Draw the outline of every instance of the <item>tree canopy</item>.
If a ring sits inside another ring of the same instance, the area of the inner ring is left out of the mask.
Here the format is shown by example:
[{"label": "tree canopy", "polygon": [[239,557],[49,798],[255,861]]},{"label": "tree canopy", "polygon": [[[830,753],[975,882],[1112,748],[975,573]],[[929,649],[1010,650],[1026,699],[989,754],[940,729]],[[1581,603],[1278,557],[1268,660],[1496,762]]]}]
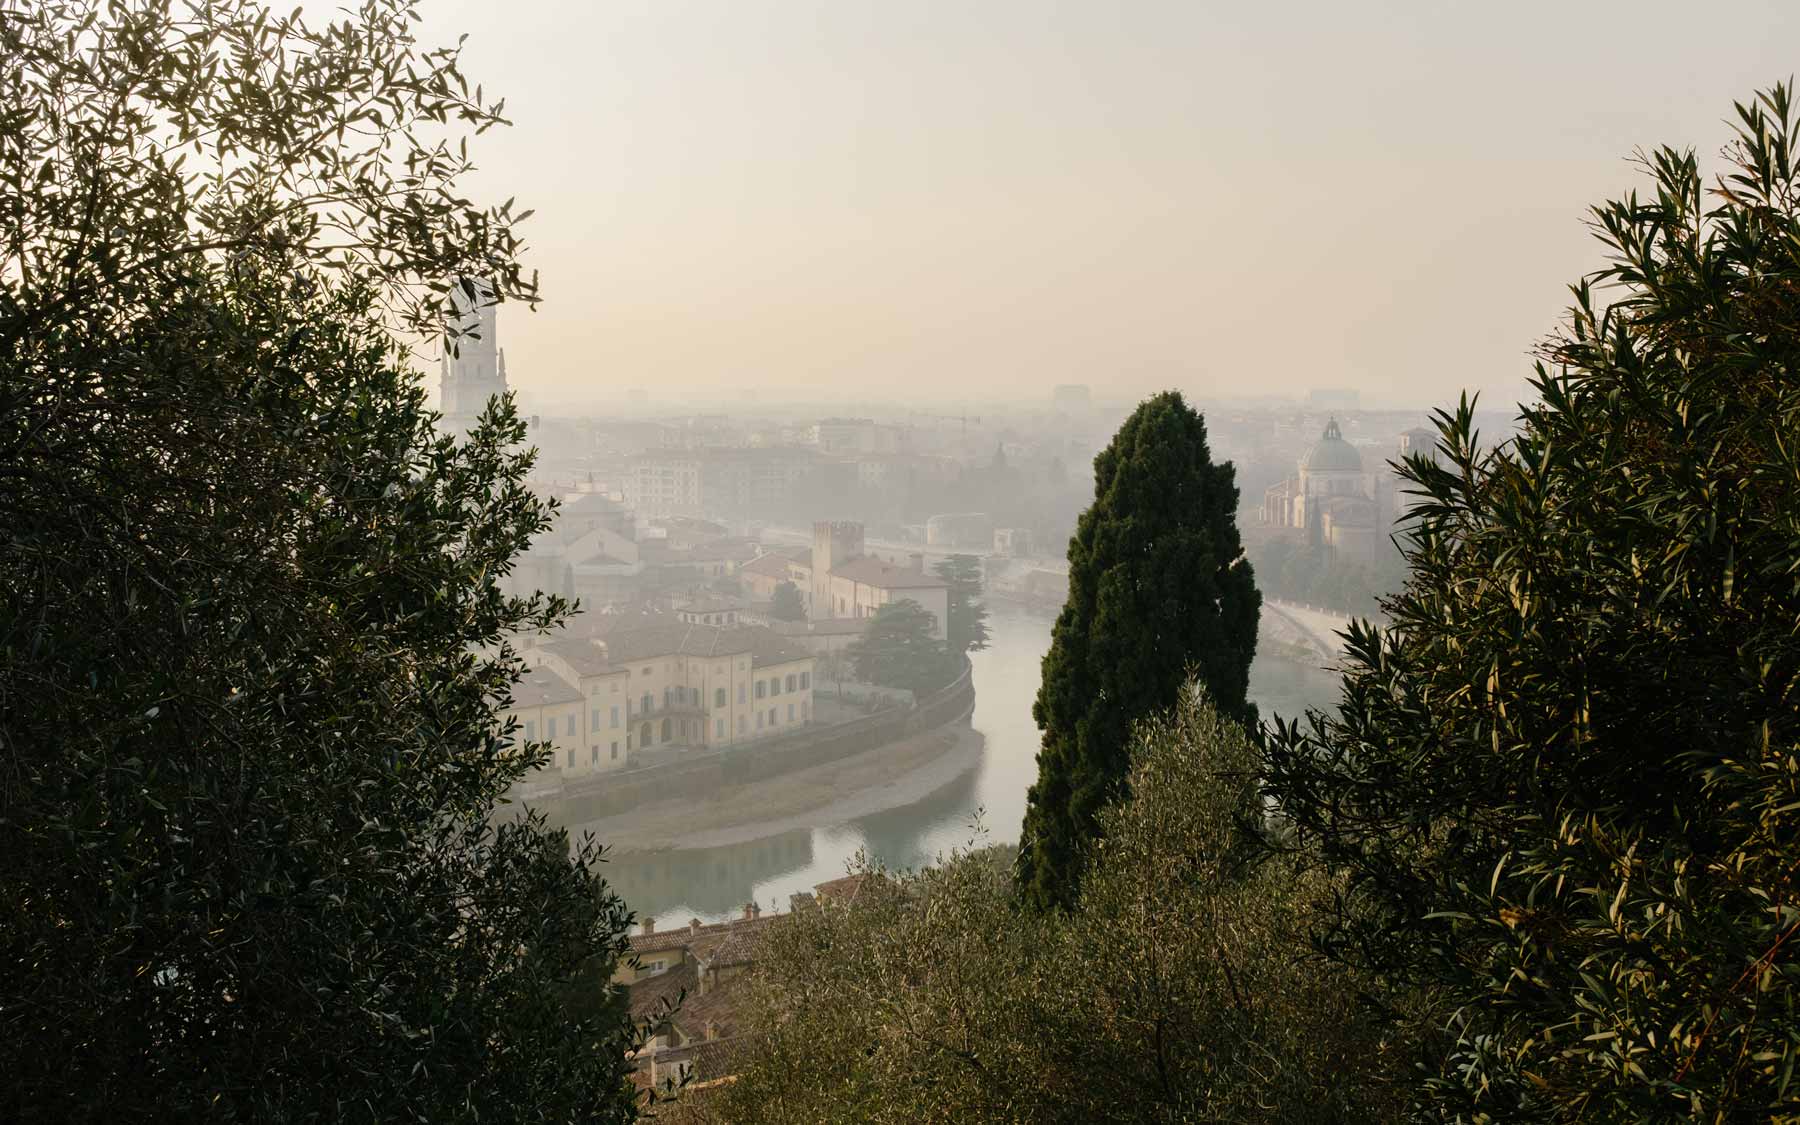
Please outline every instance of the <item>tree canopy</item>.
[{"label": "tree canopy", "polygon": [[230,0],[188,10],[169,3],[0,5],[0,441],[0,1006],[0,1094],[9,1120],[609,1119],[631,1113],[622,1073],[626,1029],[608,1006],[569,1003],[574,982],[610,974],[629,915],[598,875],[599,852],[527,816],[489,823],[501,797],[544,757],[495,722],[522,667],[505,636],[553,626],[569,608],[556,598],[508,599],[496,584],[551,513],[528,489],[524,431],[509,403],[496,403],[464,444],[438,436],[399,330],[439,334],[451,277],[480,278],[496,295],[528,299],[510,207],[476,207],[456,191],[468,163],[456,134],[500,123],[499,106],[468,90],[454,52],[418,49],[405,3],[374,0],[327,29]]},{"label": "tree canopy", "polygon": [[803,621],[806,617],[806,610],[798,587],[790,581],[783,581],[775,586],[772,595],[770,613],[776,620],[791,622]]},{"label": "tree canopy", "polygon": [[847,650],[857,678],[868,683],[922,693],[934,690],[949,682],[955,673],[942,642],[934,637],[936,622],[933,614],[911,598],[882,606],[870,621],[866,631]]},{"label": "tree canopy", "polygon": [[1439,416],[1444,464],[1410,458],[1405,473],[1421,497],[1405,533],[1409,582],[1388,604],[1389,630],[1353,629],[1340,710],[1284,729],[1271,747],[1270,788],[1303,847],[1349,881],[1321,941],[1333,956],[1427,1002],[1421,1025],[1440,1028],[1419,1100],[1433,1120],[1786,1120],[1800,1102],[1792,1077],[1799,1052],[1794,865],[1800,773],[1800,268],[1800,204],[1794,104],[1785,85],[1740,106],[1727,172],[1708,192],[1692,153],[1661,149],[1644,158],[1653,188],[1595,208],[1593,226],[1611,264],[1578,284],[1564,328],[1545,345],[1518,437],[1489,449],[1472,429],[1470,404]]},{"label": "tree canopy", "polygon": [[973,555],[950,555],[937,564],[935,572],[948,583],[946,632],[948,651],[959,656],[986,648],[989,636],[987,607],[979,600],[983,590],[983,578],[980,560]]},{"label": "tree canopy", "polygon": [[1044,735],[1022,829],[1019,877],[1023,894],[1042,907],[1072,902],[1085,851],[1099,832],[1098,812],[1123,791],[1130,729],[1135,721],[1172,706],[1190,674],[1196,676],[1220,709],[1236,720],[1252,721],[1253,709],[1246,699],[1249,666],[1254,655],[1260,601],[1235,523],[1237,493],[1231,464],[1213,465],[1203,417],[1170,391],[1142,402],[1095,461],[1095,497],[1069,545],[1069,595],[1055,625],[1033,714]]},{"label": "tree canopy", "polygon": [[740,1123],[829,1120],[918,1121],[1386,1122],[1399,1107],[1388,1079],[1398,1060],[1380,1041],[1386,1029],[1359,1006],[1356,990],[1304,948],[1307,910],[1330,891],[1326,880],[1282,857],[1260,862],[1244,831],[1257,813],[1256,748],[1245,731],[1191,691],[1174,710],[1140,724],[1131,743],[1132,796],[1103,810],[1104,843],[1071,911],[1043,913],[1021,906],[1012,888],[1010,848],[977,848],[915,873],[870,869],[853,899],[803,908],[768,929],[753,976],[747,1014],[755,1031],[737,1082],[694,1099],[697,1120]]}]

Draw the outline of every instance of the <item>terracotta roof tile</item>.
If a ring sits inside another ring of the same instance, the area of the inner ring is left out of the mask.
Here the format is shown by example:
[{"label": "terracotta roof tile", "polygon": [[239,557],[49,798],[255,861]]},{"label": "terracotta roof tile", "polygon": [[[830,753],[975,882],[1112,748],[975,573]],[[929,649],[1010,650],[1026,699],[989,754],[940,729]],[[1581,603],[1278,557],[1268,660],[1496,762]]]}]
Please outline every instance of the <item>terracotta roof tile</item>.
[{"label": "terracotta roof tile", "polygon": [[876,558],[864,556],[835,566],[831,572],[834,577],[842,578],[873,587],[891,589],[947,588],[947,582],[939,577],[905,567],[901,567]]},{"label": "terracotta roof tile", "polygon": [[552,673],[539,669],[532,669],[527,671],[522,679],[511,687],[512,708],[516,709],[543,705],[578,701],[583,698],[579,690]]}]

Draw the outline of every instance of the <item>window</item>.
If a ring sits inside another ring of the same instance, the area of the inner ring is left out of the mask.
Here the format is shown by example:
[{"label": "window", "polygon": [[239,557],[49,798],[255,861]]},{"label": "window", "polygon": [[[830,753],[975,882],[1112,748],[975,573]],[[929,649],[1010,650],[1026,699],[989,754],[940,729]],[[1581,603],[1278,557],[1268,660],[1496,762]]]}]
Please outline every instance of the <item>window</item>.
[{"label": "window", "polygon": [[660,974],[666,970],[666,960],[660,959],[652,961],[640,961],[640,976],[650,976]]},{"label": "window", "polygon": [[599,748],[597,743],[591,749],[591,758],[590,765],[597,764],[599,760]]},{"label": "window", "polygon": [[725,707],[728,701],[726,689],[722,687],[716,689],[715,694],[715,707]]},{"label": "window", "polygon": [[771,677],[768,682],[769,686],[769,694],[773,696],[781,694],[781,681],[779,677]]},{"label": "window", "polygon": [[640,674],[643,676],[647,676],[651,675],[653,670],[650,666],[642,667]]},{"label": "window", "polygon": [[611,760],[617,760],[619,753],[619,743],[616,741],[611,741]]},{"label": "window", "polygon": [[642,725],[640,732],[639,743],[640,748],[649,748],[653,743],[653,733],[651,725],[647,722]]},{"label": "window", "polygon": [[571,736],[576,735],[578,726],[576,714],[571,714],[566,717],[565,731],[566,735]]},{"label": "window", "polygon": [[602,721],[602,711],[598,708],[594,708],[591,713],[591,731],[597,731],[601,729]]},{"label": "window", "polygon": [[789,673],[786,678],[786,690],[791,693],[796,690],[798,678],[795,674]]},{"label": "window", "polygon": [[799,685],[801,690],[809,690],[809,672],[800,672]]},{"label": "window", "polygon": [[647,713],[653,710],[653,697],[651,693],[646,692],[642,698],[641,712]]},{"label": "window", "polygon": [[575,764],[575,752],[572,748],[567,751],[567,767],[572,769]]},{"label": "window", "polygon": [[767,684],[763,681],[757,680],[755,694],[758,700],[765,698],[767,690]]},{"label": "window", "polygon": [[747,685],[740,683],[738,686],[738,703],[741,704],[747,702]]},{"label": "window", "polygon": [[720,718],[715,721],[715,739],[723,739],[726,735],[726,724],[724,718]]},{"label": "window", "polygon": [[618,727],[620,722],[619,709],[617,706],[612,706],[610,716],[610,726],[614,728]]},{"label": "window", "polygon": [[675,701],[674,689],[665,688],[664,697],[664,703],[665,707],[672,706]]},{"label": "window", "polygon": [[795,718],[796,705],[790,702],[787,706],[787,718],[791,723]]},{"label": "window", "polygon": [[526,721],[524,727],[525,739],[529,741],[536,739],[535,721]]}]

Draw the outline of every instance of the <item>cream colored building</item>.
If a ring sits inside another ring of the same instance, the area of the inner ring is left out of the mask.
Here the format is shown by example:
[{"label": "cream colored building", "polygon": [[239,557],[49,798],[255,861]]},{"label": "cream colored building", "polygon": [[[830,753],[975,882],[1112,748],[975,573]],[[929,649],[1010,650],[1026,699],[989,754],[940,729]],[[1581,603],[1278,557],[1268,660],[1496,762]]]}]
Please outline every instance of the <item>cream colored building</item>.
[{"label": "cream colored building", "polygon": [[1360,560],[1373,559],[1389,525],[1388,490],[1378,487],[1385,478],[1365,472],[1360,452],[1346,440],[1334,417],[1297,465],[1296,475],[1265,491],[1261,512],[1263,525],[1303,530],[1310,540]]},{"label": "cream colored building", "polygon": [[546,772],[565,779],[577,779],[627,767],[634,755],[648,749],[722,749],[795,732],[813,721],[814,653],[762,626],[708,626],[658,614],[629,616],[581,615],[573,627],[586,635],[518,641],[531,670],[516,688],[509,715],[518,721],[523,739],[550,742],[553,756]]},{"label": "cream colored building", "polygon": [[576,775],[578,759],[585,760],[579,753],[582,700],[581,691],[552,672],[533,667],[512,689],[512,702],[502,717],[516,722],[515,739],[525,742],[548,742],[552,758],[545,771],[565,776]]},{"label": "cream colored building", "polygon": [[792,582],[798,589],[811,622],[870,619],[884,606],[904,600],[915,601],[934,616],[934,637],[944,639],[948,604],[948,583],[924,570],[921,555],[904,565],[872,556],[866,549],[863,525],[851,522],[822,522],[815,524],[813,548],[784,548],[772,550],[740,568],[740,577],[754,597],[767,601],[781,582]]},{"label": "cream colored building", "polygon": [[535,674],[552,677],[578,693],[574,730],[570,729],[567,716],[556,730],[556,753],[553,764],[558,774],[568,780],[624,768],[629,763],[630,743],[629,705],[627,701],[628,674],[608,661],[604,649],[586,642],[561,640],[535,642],[524,653]]}]

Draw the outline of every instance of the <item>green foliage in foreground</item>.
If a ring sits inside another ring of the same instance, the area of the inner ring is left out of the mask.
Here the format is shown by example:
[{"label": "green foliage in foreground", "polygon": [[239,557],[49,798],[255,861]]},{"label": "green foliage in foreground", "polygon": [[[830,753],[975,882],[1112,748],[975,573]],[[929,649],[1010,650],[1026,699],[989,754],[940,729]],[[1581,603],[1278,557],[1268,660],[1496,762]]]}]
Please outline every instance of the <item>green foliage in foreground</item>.
[{"label": "green foliage in foreground", "polygon": [[437,328],[446,278],[476,273],[494,292],[523,297],[509,215],[459,198],[455,150],[414,139],[498,122],[497,108],[467,95],[452,52],[419,51],[404,4],[375,0],[327,32],[230,0],[184,9],[153,2],[0,4],[0,549],[0,1118],[8,1121],[591,1120],[629,1117],[622,1014],[580,984],[605,981],[623,946],[626,910],[597,874],[598,851],[528,818],[490,827],[496,803],[541,757],[494,727],[521,664],[500,638],[559,620],[560,601],[507,599],[496,584],[550,514],[525,485],[524,431],[508,403],[495,407],[465,446],[437,438],[419,381],[389,331],[398,323]]},{"label": "green foliage in foreground", "polygon": [[1270,784],[1305,848],[1350,881],[1325,940],[1338,961],[1434,998],[1430,1019],[1452,1031],[1419,1094],[1426,1117],[1501,1121],[1794,1120],[1800,1106],[1800,686],[1800,135],[1788,89],[1780,86],[1740,109],[1730,170],[1709,198],[1691,154],[1662,150],[1647,158],[1654,190],[1597,208],[1594,227],[1613,263],[1593,281],[1619,294],[1606,308],[1581,284],[1563,334],[1548,346],[1520,437],[1501,451],[1480,453],[1466,407],[1441,419],[1446,464],[1411,461],[1407,474],[1427,496],[1406,536],[1411,580],[1388,608],[1391,631],[1355,630],[1340,713],[1275,740]]},{"label": "green foliage in foreground", "polygon": [[1253,748],[1240,728],[1191,694],[1176,714],[1142,724],[1134,740],[1131,800],[1104,813],[1105,840],[1071,911],[1043,913],[1018,904],[1003,848],[963,854],[917,874],[875,873],[851,902],[805,911],[771,929],[753,984],[755,1022],[766,1034],[739,1082],[695,1101],[697,1118],[716,1121],[1021,1122],[1162,1121],[1317,1122],[1386,1120],[1389,1106],[1375,1076],[1392,1063],[1340,980],[1327,976],[1305,950],[1306,911],[1326,888],[1281,860],[1256,864],[1239,825],[1259,812]]},{"label": "green foliage in foreground", "polygon": [[1119,796],[1126,775],[1133,722],[1173,705],[1190,669],[1228,716],[1253,722],[1253,707],[1246,698],[1261,601],[1234,522],[1238,495],[1231,464],[1213,465],[1203,417],[1173,391],[1142,402],[1095,461],[1095,496],[1069,545],[1069,592],[1043,663],[1043,681],[1032,713],[1044,735],[1021,833],[1019,883],[1026,900],[1044,908],[1072,903],[1102,808]]}]

